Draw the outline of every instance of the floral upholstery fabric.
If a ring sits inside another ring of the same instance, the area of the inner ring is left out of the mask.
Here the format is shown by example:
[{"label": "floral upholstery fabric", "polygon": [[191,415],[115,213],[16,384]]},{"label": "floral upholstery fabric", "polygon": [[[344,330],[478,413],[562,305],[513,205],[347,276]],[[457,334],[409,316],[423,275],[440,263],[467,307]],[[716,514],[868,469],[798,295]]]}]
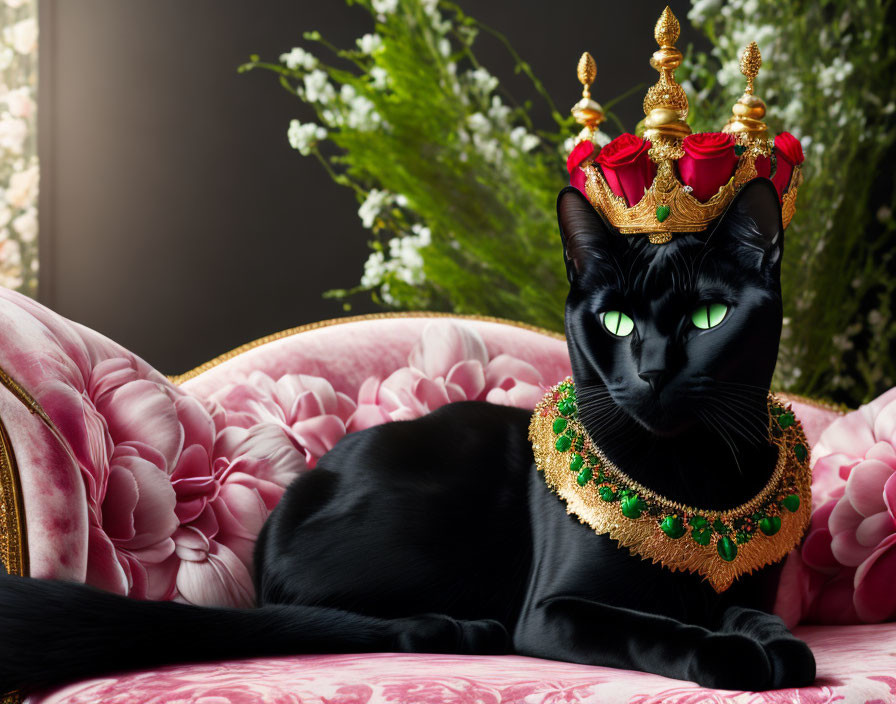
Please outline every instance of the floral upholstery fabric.
[{"label": "floral upholstery fabric", "polygon": [[235,704],[832,704],[889,704],[896,701],[896,623],[845,627],[802,627],[796,632],[809,643],[819,663],[817,680],[813,687],[755,693],[703,689],[692,683],[672,680],[651,674],[594,667],[515,656],[470,656],[383,654],[300,656],[172,667],[77,683],[46,694],[33,696],[27,704]]},{"label": "floral upholstery fabric", "polygon": [[[201,605],[250,606],[253,601],[251,553],[257,533],[289,482],[300,472],[312,471],[318,459],[347,433],[380,423],[417,417],[451,401],[472,399],[531,408],[547,388],[570,373],[565,341],[521,327],[483,320],[417,317],[369,319],[308,330],[254,346],[178,384],[114,342],[15,293],[0,289],[0,368],[32,397],[41,413],[35,414],[6,387],[0,388],[0,413],[18,461],[25,509],[31,576],[77,580],[135,598],[170,599]],[[516,658],[456,658],[378,654],[367,657],[285,658],[164,669],[164,675],[125,675],[67,688],[33,701],[133,701],[124,693],[159,684],[145,702],[330,701],[564,701],[596,701],[604,695],[647,702],[653,696],[697,697],[700,690],[645,675]],[[892,619],[893,501],[894,391],[848,417],[795,399],[792,403],[812,444],[818,479],[813,487],[816,510],[807,547],[789,556],[776,608],[788,622],[843,623]],[[833,628],[807,631],[827,655],[830,678],[845,671],[849,639],[896,637],[888,625],[877,630]],[[864,690],[890,702],[882,677],[888,672],[871,657]],[[237,681],[252,683],[243,699],[225,692]],[[855,682],[841,678],[835,685],[853,693]],[[834,691],[832,678],[811,697]]]}]

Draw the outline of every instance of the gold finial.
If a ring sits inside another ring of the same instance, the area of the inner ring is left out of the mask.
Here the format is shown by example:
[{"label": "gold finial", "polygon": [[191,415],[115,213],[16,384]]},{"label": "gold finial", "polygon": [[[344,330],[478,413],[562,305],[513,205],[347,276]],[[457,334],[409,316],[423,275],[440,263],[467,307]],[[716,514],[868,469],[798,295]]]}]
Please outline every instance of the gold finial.
[{"label": "gold finial", "polygon": [[[593,133],[605,119],[603,109],[600,104],[591,99],[590,88],[596,77],[596,64],[589,52],[584,52],[580,58],[577,67],[577,78],[583,84],[582,98],[572,107],[571,112],[577,122]],[[590,138],[587,132],[585,137]]]},{"label": "gold finial", "polygon": [[754,41],[747,46],[742,55],[740,61],[740,71],[747,79],[747,87],[745,91],[746,94],[753,94],[753,82],[758,73],[762,63],[761,54],[757,43]]},{"label": "gold finial", "polygon": [[650,63],[660,74],[658,82],[648,90],[643,106],[646,117],[644,138],[657,143],[654,159],[675,158],[680,141],[691,132],[685,121],[688,113],[688,101],[683,89],[675,80],[674,72],[681,64],[683,56],[674,45],[680,35],[680,25],[668,5],[657,22],[653,33],[660,48],[652,55]]},{"label": "gold finial", "polygon": [[733,134],[741,142],[753,142],[762,149],[767,136],[767,125],[762,121],[766,113],[766,104],[754,94],[754,80],[758,74],[762,62],[760,50],[755,40],[747,46],[742,54],[740,61],[740,70],[747,80],[747,84],[744,93],[732,107],[732,115],[723,129],[725,133]]},{"label": "gold finial", "polygon": [[582,94],[584,98],[590,98],[590,85],[594,82],[596,75],[596,64],[590,53],[586,51],[582,55],[579,60],[577,67],[577,75],[579,80],[583,86],[583,92]]},{"label": "gold finial", "polygon": [[654,35],[656,40],[660,47],[673,47],[680,34],[680,26],[677,19],[668,6],[666,6],[655,26]]}]

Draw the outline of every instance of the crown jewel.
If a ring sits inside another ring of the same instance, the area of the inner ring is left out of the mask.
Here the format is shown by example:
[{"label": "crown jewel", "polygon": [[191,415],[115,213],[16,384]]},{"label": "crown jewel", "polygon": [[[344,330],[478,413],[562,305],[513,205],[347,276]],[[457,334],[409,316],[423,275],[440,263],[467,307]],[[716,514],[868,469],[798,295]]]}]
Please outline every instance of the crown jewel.
[{"label": "crown jewel", "polygon": [[700,232],[723,213],[741,187],[758,175],[772,180],[781,198],[783,223],[786,228],[794,214],[797,189],[801,181],[800,165],[804,156],[797,140],[785,132],[771,142],[765,122],[766,104],[754,94],[754,82],[762,62],[758,44],[751,42],[741,56],[740,67],[748,82],[743,94],[732,108],[732,115],[719,133],[692,134],[687,121],[689,107],[686,93],[673,74],[684,58],[675,46],[681,27],[668,6],[655,25],[654,36],[659,46],[649,61],[660,76],[644,97],[643,138],[625,134],[601,149],[580,149],[582,142],[596,143],[595,134],[604,117],[602,108],[591,99],[590,86],[597,72],[592,56],[586,52],[579,61],[578,76],[584,86],[583,97],[571,110],[577,121],[584,126],[568,162],[572,184],[584,192],[594,207],[620,232],[646,234],[653,244],[668,242],[676,232]]}]

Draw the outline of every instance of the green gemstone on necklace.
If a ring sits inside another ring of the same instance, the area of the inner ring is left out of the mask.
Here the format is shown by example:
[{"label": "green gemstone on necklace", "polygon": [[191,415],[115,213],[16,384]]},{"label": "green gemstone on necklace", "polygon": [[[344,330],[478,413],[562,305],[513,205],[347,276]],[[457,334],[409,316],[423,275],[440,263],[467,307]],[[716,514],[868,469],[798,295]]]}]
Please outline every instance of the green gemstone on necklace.
[{"label": "green gemstone on necklace", "polygon": [[774,535],[780,530],[781,524],[781,518],[778,516],[767,516],[760,521],[760,528],[765,535],[770,536]]},{"label": "green gemstone on necklace", "polygon": [[685,532],[684,526],[680,517],[671,515],[666,517],[659,523],[662,530],[669,538],[676,539],[680,538]]},{"label": "green gemstone on necklace", "polygon": [[736,558],[738,550],[736,544],[730,537],[725,536],[720,538],[717,544],[717,551],[720,557],[727,562],[731,562]]},{"label": "green gemstone on necklace", "polygon": [[616,500],[617,496],[611,487],[607,486],[603,486],[598,489],[598,492],[602,500],[606,502],[611,502]]},{"label": "green gemstone on necklace", "polygon": [[581,455],[577,453],[574,453],[570,461],[569,467],[571,471],[578,472],[581,468],[584,462],[584,461]]},{"label": "green gemstone on necklace", "polygon": [[752,537],[750,533],[743,531],[737,531],[735,538],[737,544],[740,545],[744,544],[749,541]]},{"label": "green gemstone on necklace", "polygon": [[578,475],[576,480],[579,485],[583,486],[591,480],[592,476],[592,472],[591,468],[586,466],[587,467],[582,468]]},{"label": "green gemstone on necklace", "polygon": [[794,454],[800,462],[804,461],[808,456],[808,450],[803,444],[799,443],[794,446]]},{"label": "green gemstone on necklace", "polygon": [[631,493],[630,494],[621,499],[621,510],[624,515],[629,518],[635,519],[640,517],[642,511],[646,506],[643,501],[639,498],[637,494]]},{"label": "green gemstone on necklace", "polygon": [[730,529],[717,517],[713,523],[713,528],[718,534],[723,535],[727,535]]},{"label": "green gemstone on necklace", "polygon": [[782,501],[783,505],[787,510],[791,512],[795,512],[799,509],[800,503],[800,497],[796,494],[788,494]]},{"label": "green gemstone on necklace", "polygon": [[702,516],[696,515],[691,517],[689,521],[690,526],[697,529],[701,529],[707,526],[708,520]]},{"label": "green gemstone on necklace", "polygon": [[795,417],[792,412],[788,412],[782,414],[778,416],[777,421],[781,428],[786,428],[791,426],[795,421]]},{"label": "green gemstone on necklace", "polygon": [[572,444],[572,439],[567,435],[562,435],[557,438],[555,443],[555,447],[558,451],[562,452],[566,452],[570,448]]},{"label": "green gemstone on necklace", "polygon": [[554,434],[559,434],[563,432],[567,427],[568,423],[567,419],[561,417],[557,417],[553,422],[552,427]]},{"label": "green gemstone on necklace", "polygon": [[692,539],[701,546],[705,546],[710,543],[712,532],[708,527],[699,529],[695,527],[691,533]]}]

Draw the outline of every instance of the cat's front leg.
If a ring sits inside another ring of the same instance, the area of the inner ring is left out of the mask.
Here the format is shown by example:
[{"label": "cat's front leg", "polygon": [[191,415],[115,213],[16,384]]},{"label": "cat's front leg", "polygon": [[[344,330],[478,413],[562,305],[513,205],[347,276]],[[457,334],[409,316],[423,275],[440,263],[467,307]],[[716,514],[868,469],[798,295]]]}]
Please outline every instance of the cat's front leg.
[{"label": "cat's front leg", "polygon": [[809,686],[815,681],[816,665],[814,656],[806,643],[794,636],[778,616],[754,609],[738,606],[729,606],[724,611],[719,621],[718,628],[720,632],[745,635],[762,643],[772,667],[772,687],[777,688]]},{"label": "cat's front leg", "polygon": [[772,665],[762,644],[750,635],[734,632],[714,632],[702,627],[683,623],[667,617],[604,604],[578,597],[554,596],[543,600],[524,611],[513,633],[514,648],[519,654],[586,664],[645,671],[676,679],[690,680],[707,687],[728,689],[763,690],[774,686]]}]

